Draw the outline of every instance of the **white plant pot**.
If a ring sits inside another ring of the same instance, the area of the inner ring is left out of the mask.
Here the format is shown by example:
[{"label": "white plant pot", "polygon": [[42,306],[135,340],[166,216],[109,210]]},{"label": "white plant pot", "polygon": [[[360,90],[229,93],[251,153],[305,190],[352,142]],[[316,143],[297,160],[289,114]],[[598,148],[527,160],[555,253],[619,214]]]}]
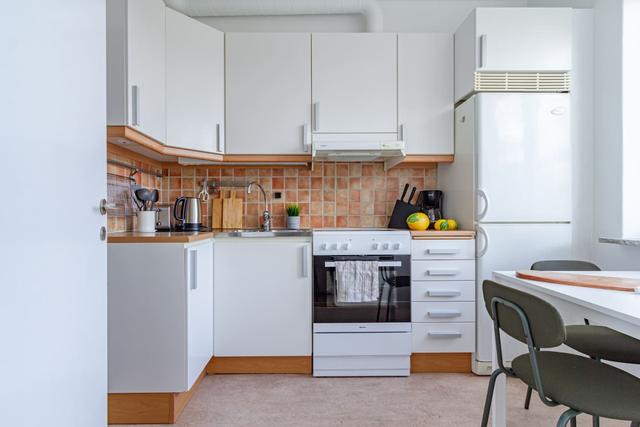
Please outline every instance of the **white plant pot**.
[{"label": "white plant pot", "polygon": [[155,227],[156,225],[156,211],[139,211],[135,214],[137,215],[136,231],[146,233],[152,233],[156,231]]},{"label": "white plant pot", "polygon": [[295,230],[300,229],[300,218],[299,216],[295,216],[291,217],[292,216],[287,216],[287,229]]}]

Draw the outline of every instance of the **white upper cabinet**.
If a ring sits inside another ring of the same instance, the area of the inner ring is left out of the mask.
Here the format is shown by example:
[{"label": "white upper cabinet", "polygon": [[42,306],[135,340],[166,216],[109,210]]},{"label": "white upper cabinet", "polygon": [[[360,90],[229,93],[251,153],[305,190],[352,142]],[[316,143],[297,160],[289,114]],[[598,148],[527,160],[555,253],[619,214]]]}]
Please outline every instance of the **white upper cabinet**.
[{"label": "white upper cabinet", "polygon": [[107,124],[112,125],[127,125],[161,142],[166,142],[165,104],[165,6],[163,0],[107,0]]},{"label": "white upper cabinet", "polygon": [[227,154],[302,154],[306,152],[311,116],[311,35],[302,33],[226,33],[226,92]]},{"label": "white upper cabinet", "polygon": [[400,129],[400,137],[405,143],[407,154],[426,155],[452,155],[454,150],[453,129],[453,36],[448,34],[398,34],[398,114]]},{"label": "white upper cabinet", "polygon": [[224,33],[171,9],[166,8],[166,145],[208,152],[224,152]]},{"label": "white upper cabinet", "polygon": [[474,71],[567,71],[571,70],[572,14],[570,8],[478,8],[468,17],[455,33],[455,69],[456,86],[455,91],[456,101],[474,90]]},{"label": "white upper cabinet", "polygon": [[312,35],[312,75],[313,129],[314,133],[397,133],[397,35],[388,33],[321,33]]}]

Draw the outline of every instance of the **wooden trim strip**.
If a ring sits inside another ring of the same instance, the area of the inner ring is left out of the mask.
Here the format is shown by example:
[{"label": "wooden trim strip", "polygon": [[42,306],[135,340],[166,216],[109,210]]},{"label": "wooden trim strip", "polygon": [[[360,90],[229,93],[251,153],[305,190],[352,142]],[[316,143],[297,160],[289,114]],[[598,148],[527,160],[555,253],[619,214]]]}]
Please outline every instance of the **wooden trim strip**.
[{"label": "wooden trim strip", "polygon": [[109,233],[107,239],[107,243],[189,243],[214,238],[214,232],[160,232],[150,233],[128,232],[117,232],[115,233]]},{"label": "wooden trim strip", "polygon": [[411,373],[467,373],[471,372],[471,353],[413,353],[411,356]]},{"label": "wooden trim strip", "polygon": [[206,369],[207,374],[312,374],[312,356],[270,356],[268,357],[214,357],[209,363]]},{"label": "wooden trim strip", "polygon": [[454,160],[454,155],[407,155],[403,162],[398,166],[415,166],[416,164],[439,163],[452,163]]},{"label": "wooden trim strip", "polygon": [[176,422],[206,374],[206,368],[200,375],[190,390],[182,393],[108,393],[108,424],[172,424]]}]

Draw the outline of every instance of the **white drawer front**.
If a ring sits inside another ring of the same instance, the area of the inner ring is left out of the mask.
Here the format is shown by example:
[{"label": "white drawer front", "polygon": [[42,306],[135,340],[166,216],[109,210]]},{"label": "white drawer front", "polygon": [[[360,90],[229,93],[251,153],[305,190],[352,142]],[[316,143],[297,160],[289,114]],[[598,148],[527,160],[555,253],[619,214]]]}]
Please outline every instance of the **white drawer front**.
[{"label": "white drawer front", "polygon": [[412,297],[412,301],[432,301],[436,302],[457,301],[475,301],[476,297],[475,286],[475,281],[418,281],[412,283],[411,287]]},{"label": "white drawer front", "polygon": [[423,281],[427,280],[434,281],[447,281],[451,280],[460,281],[471,281],[475,280],[475,260],[439,260],[435,261],[425,260],[412,260],[411,277],[413,281]]},{"label": "white drawer front", "polygon": [[411,308],[412,312],[412,322],[475,322],[475,302],[412,302]]},{"label": "white drawer front", "polygon": [[415,323],[413,326],[412,338],[413,342],[412,352],[416,353],[425,353],[475,352],[475,323]]},{"label": "white drawer front", "polygon": [[314,356],[367,356],[373,355],[386,356],[410,355],[411,351],[411,332],[401,332],[397,333],[313,333],[313,352]]},{"label": "white drawer front", "polygon": [[416,260],[423,259],[443,260],[452,259],[465,259],[470,260],[475,259],[475,239],[462,239],[460,240],[412,240],[412,259]]}]

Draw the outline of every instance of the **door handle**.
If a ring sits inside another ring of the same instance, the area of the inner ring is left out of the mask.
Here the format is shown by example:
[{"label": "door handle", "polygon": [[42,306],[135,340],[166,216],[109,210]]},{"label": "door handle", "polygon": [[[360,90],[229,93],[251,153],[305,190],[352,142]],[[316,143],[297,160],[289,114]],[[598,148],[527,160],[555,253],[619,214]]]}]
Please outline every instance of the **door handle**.
[{"label": "door handle", "polygon": [[479,46],[480,53],[479,56],[479,68],[484,68],[486,65],[487,43],[487,34],[482,34],[484,35],[480,35]]},{"label": "door handle", "polygon": [[113,209],[117,208],[115,203],[110,203],[105,199],[104,198],[100,200],[99,207],[99,211],[101,215],[106,215],[108,209]]},{"label": "door handle", "polygon": [[307,278],[309,277],[308,253],[308,247],[309,246],[306,245],[302,246],[302,260],[301,269],[302,277]]},{"label": "door handle", "polygon": [[312,125],[313,131],[318,131],[319,129],[319,103],[317,102],[312,104],[312,117],[313,121]]},{"label": "door handle", "polygon": [[[484,241],[484,245],[482,249],[481,250],[477,250],[476,257],[476,258],[480,258],[484,256],[486,253],[488,249],[489,243],[489,239],[488,235],[484,229],[480,226],[477,226],[476,229],[477,233],[482,236]],[[478,240],[477,238],[476,243]]]},{"label": "door handle", "polygon": [[460,338],[462,337],[462,333],[458,332],[436,331],[432,331],[434,332],[428,332],[428,336],[436,338]]},{"label": "door handle", "polygon": [[405,125],[403,124],[402,123],[399,127],[399,136],[398,140],[401,141],[406,142],[406,136]]},{"label": "door handle", "polygon": [[192,249],[185,249],[185,261],[186,281],[188,286],[190,290],[197,290],[197,251]]},{"label": "door handle", "polygon": [[309,128],[308,124],[304,124],[302,129],[303,133],[302,141],[303,145],[303,150],[305,153],[309,152],[310,145],[309,140]]},{"label": "door handle", "polygon": [[428,290],[426,293],[427,296],[432,297],[452,297],[461,296],[461,292],[459,291],[437,290]]},{"label": "door handle", "polygon": [[489,206],[489,200],[487,194],[481,189],[477,189],[477,194],[484,202],[484,207],[482,211],[477,213],[477,220],[481,220],[486,214],[488,210]]},{"label": "door handle", "polygon": [[139,126],[139,122],[140,122],[139,118],[140,100],[139,86],[133,84],[131,88],[132,106],[132,126]]},{"label": "door handle", "polygon": [[459,249],[435,248],[429,248],[431,249],[426,249],[426,254],[437,255],[455,255],[459,253]]},{"label": "door handle", "polygon": [[218,152],[222,152],[221,146],[220,131],[220,125],[218,122],[216,125],[216,148]]},{"label": "door handle", "polygon": [[459,317],[463,314],[459,311],[455,310],[436,310],[432,311],[428,311],[427,313],[428,317],[435,318],[454,318]]},{"label": "door handle", "polygon": [[431,270],[426,270],[426,275],[431,276],[454,276],[458,274],[459,274],[460,270],[458,269],[429,269]]}]

